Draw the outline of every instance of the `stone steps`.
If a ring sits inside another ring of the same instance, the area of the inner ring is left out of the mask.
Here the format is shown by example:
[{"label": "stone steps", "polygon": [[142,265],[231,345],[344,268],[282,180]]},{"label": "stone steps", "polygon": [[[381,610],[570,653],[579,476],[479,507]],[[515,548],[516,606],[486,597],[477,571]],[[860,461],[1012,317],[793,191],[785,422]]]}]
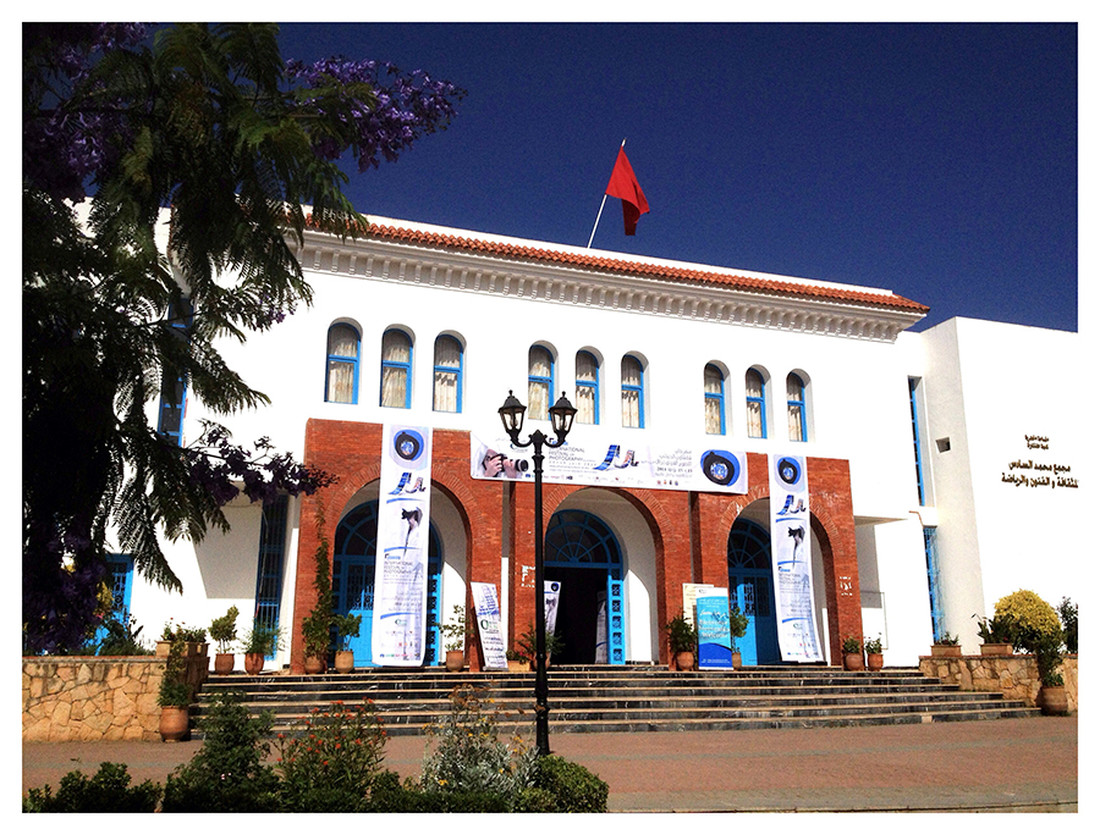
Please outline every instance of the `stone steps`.
[{"label": "stone steps", "polygon": [[[913,669],[889,669],[878,672],[849,672],[821,666],[768,666],[731,671],[671,672],[657,666],[553,666],[548,674],[551,732],[649,731],[875,725],[1030,716],[1039,712],[1018,701],[1007,701],[997,692],[960,692],[957,686],[945,686]],[[312,710],[338,701],[352,706],[369,697],[389,736],[418,735],[429,725],[440,722],[450,708],[449,693],[462,684],[487,685],[503,731],[533,730],[534,673],[505,672],[455,673],[436,668],[412,670],[361,670],[349,675],[327,674],[312,676],[283,674],[209,676],[192,710],[195,737],[201,737],[202,717],[214,691],[229,689],[243,693],[245,703],[255,713],[265,710],[273,714],[276,732],[287,732]]]}]

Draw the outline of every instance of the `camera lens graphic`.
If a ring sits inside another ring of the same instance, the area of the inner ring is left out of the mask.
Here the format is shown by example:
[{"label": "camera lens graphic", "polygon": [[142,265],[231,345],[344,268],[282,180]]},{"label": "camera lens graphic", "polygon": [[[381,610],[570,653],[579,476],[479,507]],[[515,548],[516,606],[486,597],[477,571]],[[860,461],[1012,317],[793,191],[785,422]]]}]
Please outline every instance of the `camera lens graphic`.
[{"label": "camera lens graphic", "polygon": [[782,481],[789,485],[798,484],[801,473],[798,463],[788,458],[781,458],[777,465],[777,471]]},{"label": "camera lens graphic", "polygon": [[706,478],[717,485],[728,486],[737,480],[739,472],[736,459],[729,453],[711,450],[705,453],[701,462],[701,467]]},{"label": "camera lens graphic", "polygon": [[418,457],[424,446],[422,438],[417,434],[409,430],[403,430],[396,435],[394,439],[394,449],[398,456],[407,461],[413,461]]}]

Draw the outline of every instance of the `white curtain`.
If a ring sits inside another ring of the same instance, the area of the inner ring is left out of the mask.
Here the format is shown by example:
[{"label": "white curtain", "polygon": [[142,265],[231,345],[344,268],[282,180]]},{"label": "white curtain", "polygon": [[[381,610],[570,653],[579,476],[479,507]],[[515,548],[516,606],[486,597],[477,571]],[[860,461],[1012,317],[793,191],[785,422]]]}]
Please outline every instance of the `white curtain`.
[{"label": "white curtain", "polygon": [[704,367],[705,423],[705,433],[710,434],[722,434],[722,399],[721,395],[723,386],[721,372],[710,364]]},{"label": "white curtain", "polygon": [[763,379],[757,371],[750,369],[746,374],[747,429],[749,437],[761,439],[764,435],[763,421],[764,389]]},{"label": "white curtain", "polygon": [[354,380],[358,355],[358,334],[353,327],[337,323],[330,328],[328,336],[328,367],[326,400],[330,402],[343,403],[352,403],[354,399]]},{"label": "white curtain", "polygon": [[801,441],[805,440],[803,423],[804,411],[804,386],[802,381],[796,374],[790,373],[787,378],[788,421],[789,441]]},{"label": "white curtain", "polygon": [[529,384],[527,416],[534,420],[545,420],[549,418],[550,392],[552,369],[552,361],[549,351],[541,347],[534,346],[529,349]]},{"label": "white curtain", "polygon": [[621,364],[622,394],[622,426],[630,428],[639,428],[641,424],[641,401],[642,373],[640,363],[632,357],[624,357]]},{"label": "white curtain", "polygon": [[407,407],[408,374],[411,357],[411,342],[405,334],[395,329],[384,333],[382,352],[383,364],[381,405],[389,407]]},{"label": "white curtain", "polygon": [[457,340],[449,336],[441,336],[436,339],[435,350],[435,370],[433,406],[435,411],[457,412],[459,408],[458,401],[458,380],[461,368],[462,352],[461,346]]},{"label": "white curtain", "polygon": [[589,424],[594,424],[596,420],[596,401],[597,397],[596,386],[598,371],[597,365],[593,356],[586,352],[579,352],[576,358],[576,377],[577,381],[575,399],[577,411],[574,422]]}]

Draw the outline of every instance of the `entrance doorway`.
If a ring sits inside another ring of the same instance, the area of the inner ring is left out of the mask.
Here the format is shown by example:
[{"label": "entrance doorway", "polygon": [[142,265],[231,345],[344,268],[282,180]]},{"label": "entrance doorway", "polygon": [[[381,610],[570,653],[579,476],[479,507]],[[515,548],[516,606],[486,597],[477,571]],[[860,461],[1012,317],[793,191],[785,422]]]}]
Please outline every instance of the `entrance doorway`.
[{"label": "entrance doorway", "polygon": [[737,605],[748,620],[746,635],[736,643],[744,665],[780,663],[773,580],[770,535],[765,527],[751,520],[737,519],[731,528],[727,545],[729,588],[731,601],[736,597]]},{"label": "entrance doorway", "polygon": [[[342,518],[335,535],[333,555],[333,593],[334,607],[338,612],[359,615],[361,619],[359,636],[350,640],[355,667],[376,667],[371,657],[371,637],[373,613],[376,554],[378,504],[376,500],[359,505]],[[440,543],[434,525],[430,524],[429,537],[428,580],[425,652],[424,664],[435,665],[439,659],[439,602],[441,571]]]},{"label": "entrance doorway", "polygon": [[556,631],[562,642],[562,649],[552,660],[562,664],[625,663],[625,621],[622,573],[622,555],[617,541],[610,529],[599,517],[582,510],[561,510],[551,517],[546,533],[544,562],[547,580],[560,582],[556,624]]}]

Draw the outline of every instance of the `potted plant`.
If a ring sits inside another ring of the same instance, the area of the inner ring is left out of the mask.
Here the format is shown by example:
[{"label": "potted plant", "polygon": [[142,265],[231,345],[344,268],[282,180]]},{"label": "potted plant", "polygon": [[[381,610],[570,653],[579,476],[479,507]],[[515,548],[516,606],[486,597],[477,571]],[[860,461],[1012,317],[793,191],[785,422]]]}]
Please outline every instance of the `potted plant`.
[{"label": "potted plant", "polygon": [[961,657],[961,646],[957,635],[942,633],[934,642],[931,648],[931,656],[936,657]]},{"label": "potted plant", "polygon": [[750,619],[742,613],[736,602],[731,602],[729,617],[731,641],[731,664],[734,669],[742,667],[742,658],[738,646],[738,640],[746,634]]},{"label": "potted plant", "polygon": [[350,673],[354,667],[354,653],[350,648],[350,639],[359,635],[362,617],[361,615],[354,615],[350,614],[338,614],[333,616],[333,622],[338,641],[334,664],[337,673]]},{"label": "potted plant", "polygon": [[302,621],[302,631],[305,658],[304,667],[307,674],[321,673],[325,670],[328,651],[330,647],[334,615],[332,607],[331,576],[328,554],[328,542],[323,532],[324,524],[323,516],[318,518],[318,531],[319,543],[315,555],[315,565],[314,588],[317,600],[313,609]]},{"label": "potted plant", "polygon": [[453,606],[451,622],[438,624],[444,643],[446,652],[445,659],[445,666],[448,671],[460,671],[464,669],[465,647],[469,630],[465,606],[457,604]]},{"label": "potted plant", "polygon": [[250,675],[258,674],[262,670],[266,657],[271,655],[274,651],[282,649],[282,627],[272,626],[257,620],[253,624],[243,641],[245,670]]},{"label": "potted plant", "polygon": [[991,619],[975,614],[972,616],[978,620],[978,631],[982,641],[980,650],[983,656],[1007,656],[1013,654],[1012,633],[1011,624],[1005,615],[996,615]]},{"label": "potted plant", "polygon": [[842,641],[842,649],[844,668],[845,671],[859,671],[863,670],[864,664],[861,641],[850,635]]},{"label": "potted plant", "polygon": [[510,649],[506,651],[506,657],[509,671],[514,672],[529,672],[531,668],[530,656],[522,650]]},{"label": "potted plant", "polygon": [[158,704],[161,708],[159,729],[162,740],[169,742],[184,740],[189,732],[189,707],[192,697],[191,687],[186,680],[186,665],[184,661],[185,643],[182,638],[176,638],[170,642],[163,675],[157,697]]},{"label": "potted plant", "polygon": [[[528,661],[528,670],[536,666],[536,641],[534,628],[530,627],[517,641],[518,651]],[[563,648],[563,643],[559,633],[547,634],[545,642],[547,666],[549,665],[555,655],[560,654]]]},{"label": "potted plant", "polygon": [[669,647],[676,670],[687,671],[694,669],[697,630],[689,623],[681,612],[667,623],[664,628],[668,636]]},{"label": "potted plant", "polygon": [[231,649],[233,643],[236,639],[236,623],[239,613],[237,606],[231,606],[225,615],[212,621],[209,629],[211,637],[217,645],[214,672],[220,675],[232,673],[235,656]]},{"label": "potted plant", "polygon": [[1056,671],[1063,661],[1062,640],[1061,632],[1039,638],[1033,650],[1039,673],[1040,687],[1036,701],[1044,715],[1058,715],[1063,716],[1068,714],[1068,700],[1065,689],[1063,675]]},{"label": "potted plant", "polygon": [[1059,614],[1052,606],[1032,591],[1020,590],[998,600],[995,606],[995,618],[1001,616],[1005,622],[1015,649],[1022,649],[1035,656],[1040,683],[1036,701],[1044,714],[1061,715],[1068,713],[1068,702],[1065,694],[1064,679],[1057,670],[1063,661],[1065,634]]},{"label": "potted plant", "polygon": [[866,653],[867,671],[880,671],[883,667],[883,658],[881,636],[874,639],[866,639],[864,643],[864,649]]}]

